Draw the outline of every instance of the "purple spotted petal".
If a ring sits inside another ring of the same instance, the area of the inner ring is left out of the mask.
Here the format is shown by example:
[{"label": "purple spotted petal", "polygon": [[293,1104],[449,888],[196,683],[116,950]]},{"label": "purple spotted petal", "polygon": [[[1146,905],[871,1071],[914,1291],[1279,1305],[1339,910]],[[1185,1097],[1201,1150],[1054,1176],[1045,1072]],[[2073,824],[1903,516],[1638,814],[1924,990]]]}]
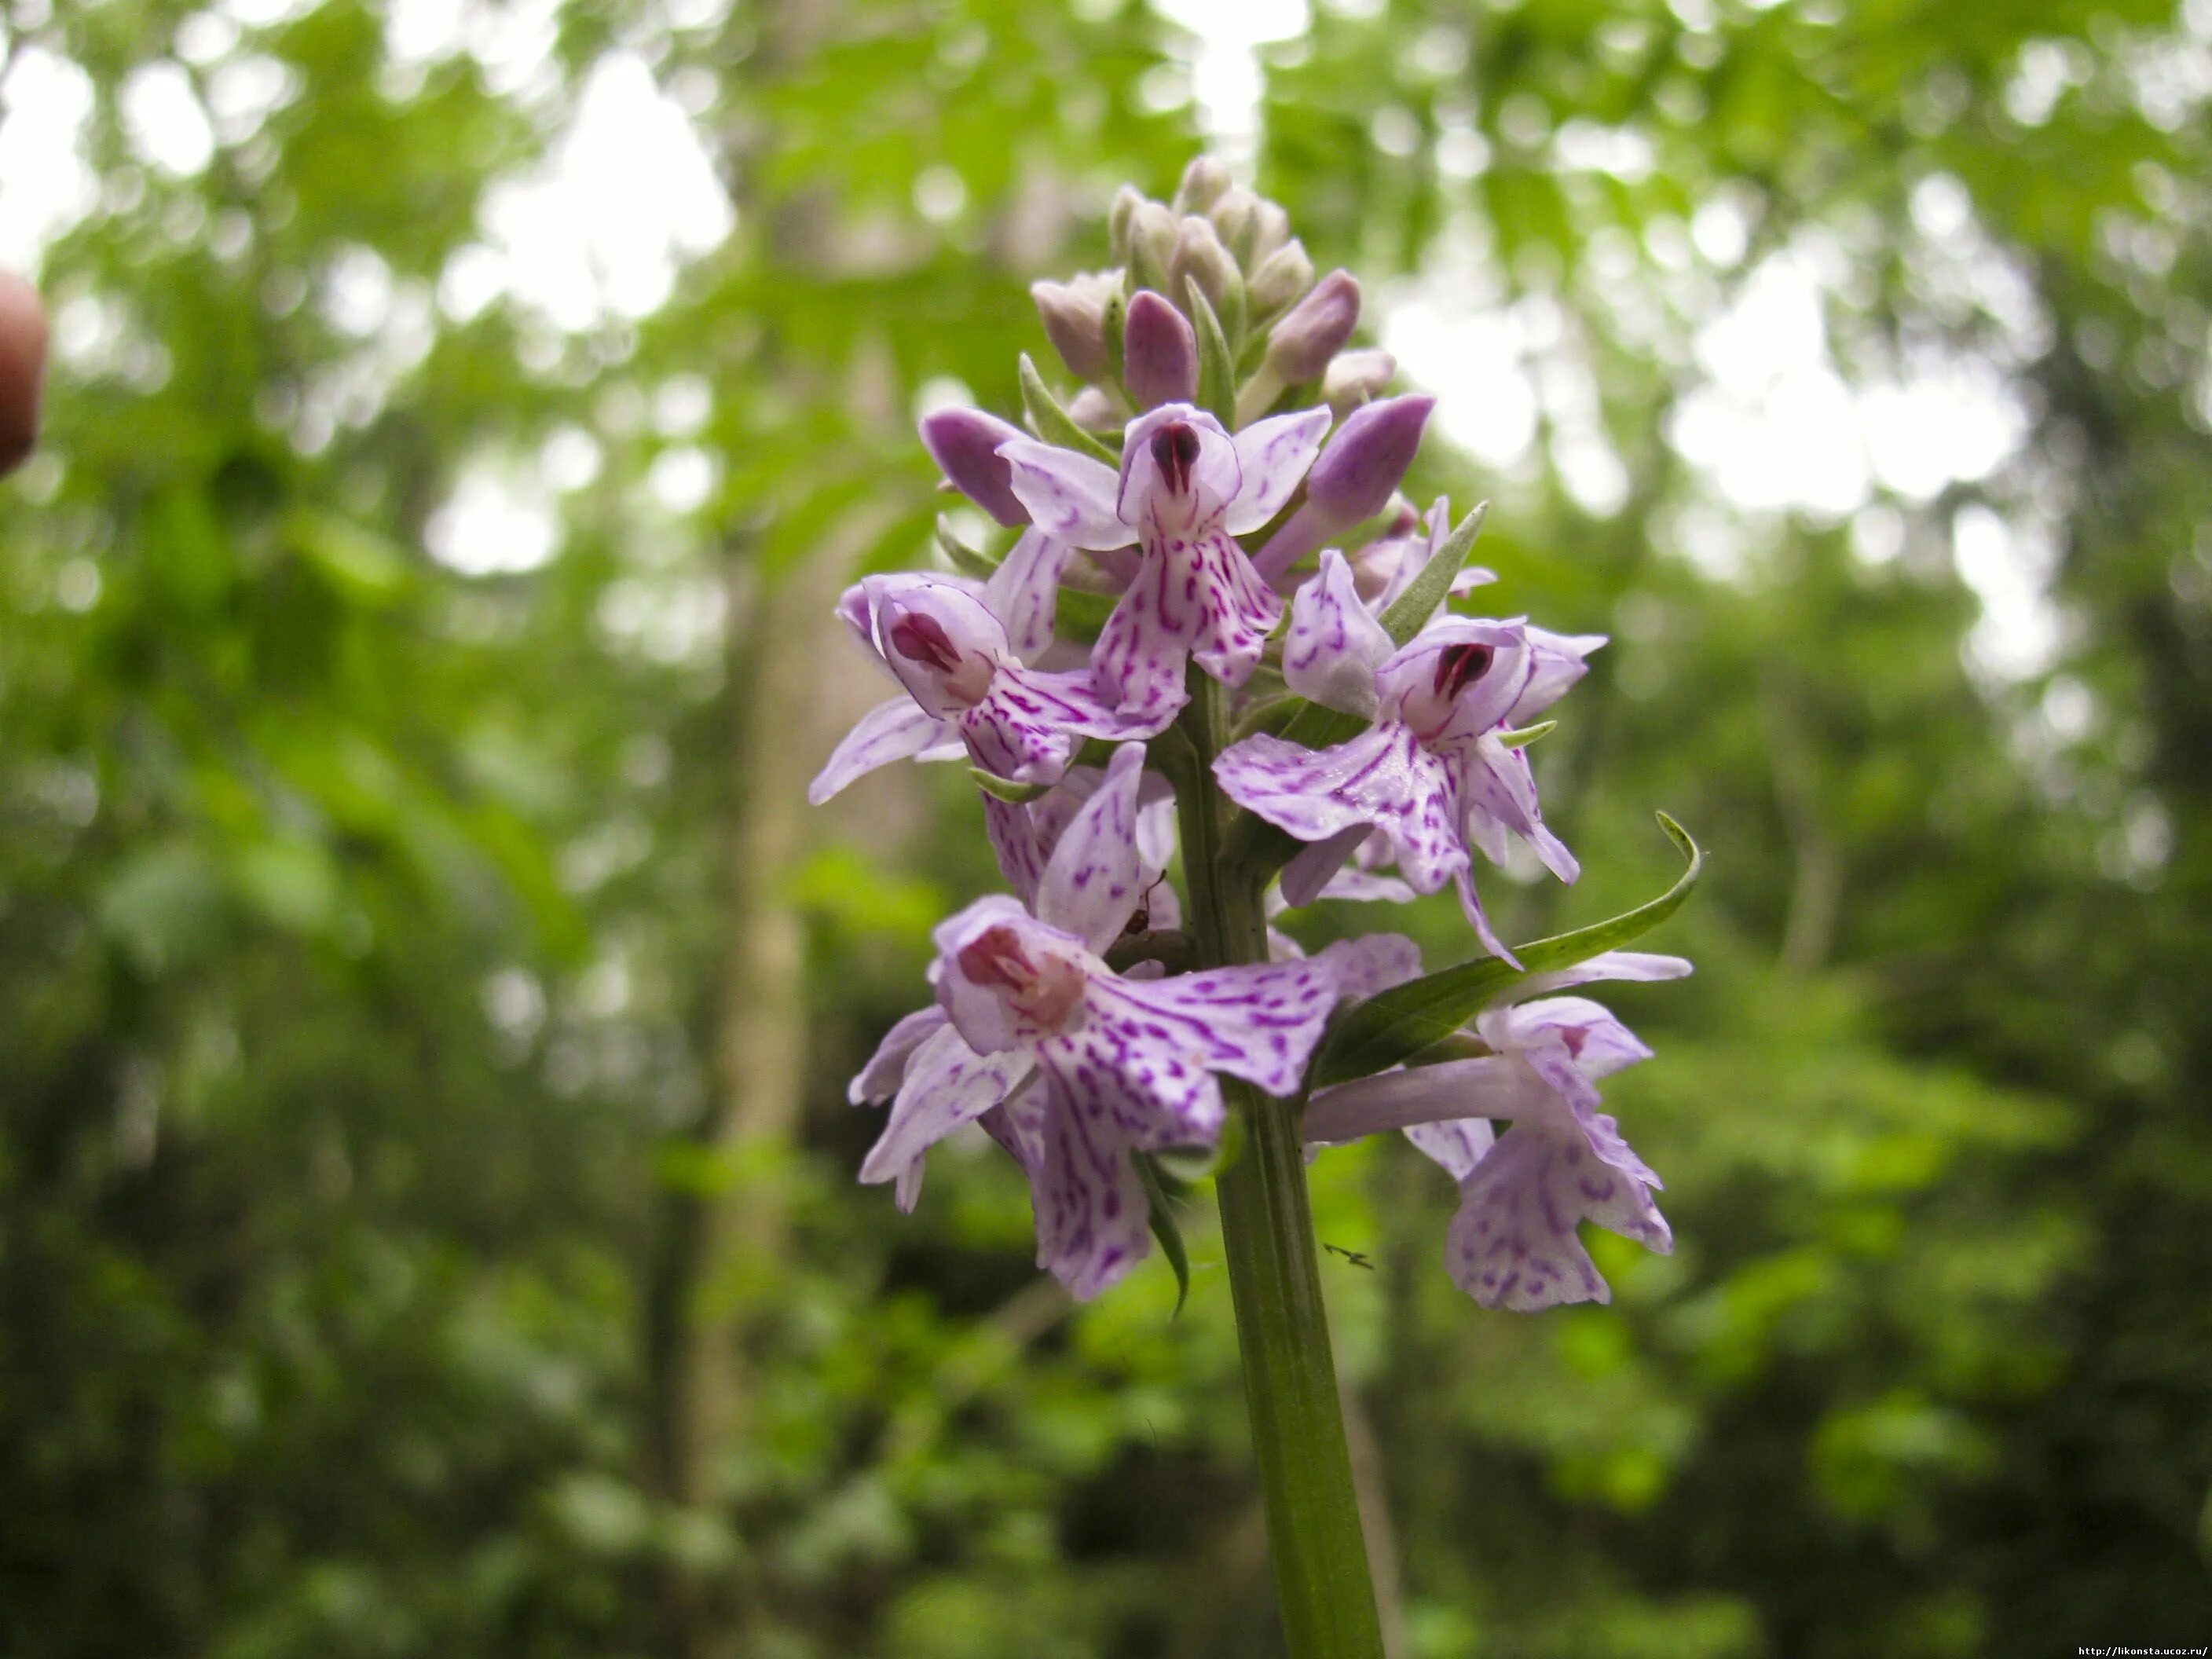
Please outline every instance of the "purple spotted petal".
[{"label": "purple spotted petal", "polygon": [[1467,866],[1468,856],[1459,837],[1455,794],[1445,764],[1425,750],[1407,726],[1384,723],[1344,744],[1317,752],[1266,734],[1255,735],[1226,750],[1215,762],[1216,777],[1229,797],[1302,841],[1317,842],[1338,836],[1358,824],[1373,825],[1389,838],[1405,879],[1419,893],[1434,892]]},{"label": "purple spotted petal", "polygon": [[[1524,1053],[1556,1091],[1593,1109],[1598,1101],[1594,1089],[1583,1093],[1589,1079],[1601,1079],[1652,1056],[1652,1051],[1605,1007],[1584,997],[1553,996],[1520,1003],[1506,1002],[1485,1011],[1477,1020],[1477,1030],[1494,1049]],[[1547,1064],[1562,1061],[1577,1074],[1581,1088],[1563,1079]]]},{"label": "purple spotted petal", "polygon": [[1090,1299],[1114,1285],[1146,1257],[1151,1249],[1147,1195],[1108,1104],[1090,1090],[1071,1090],[1059,1073],[1048,1072],[1045,1086],[1048,1097],[1031,1185],[1037,1237],[1037,1264],[1049,1272],[1078,1299]]},{"label": "purple spotted petal", "polygon": [[[1133,1060],[1146,1066],[1153,1054],[1189,1057],[1198,1065],[1248,1080],[1272,1095],[1285,1096],[1296,1091],[1313,1047],[1338,997],[1334,965],[1314,960],[1216,969],[1139,986],[1122,981],[1113,988],[1130,1008],[1121,1031]],[[1094,988],[1094,1018],[1101,1000]]]},{"label": "purple spotted petal", "polygon": [[909,1208],[919,1187],[918,1176],[910,1176],[929,1146],[1001,1103],[1032,1067],[1028,1055],[1015,1052],[979,1056],[949,1024],[921,1043],[909,1059],[885,1129],[861,1166],[860,1179],[864,1184],[897,1181],[902,1207]]},{"label": "purple spotted petal", "polygon": [[914,757],[957,738],[957,728],[932,716],[903,693],[866,714],[837,747],[809,787],[808,801],[817,805],[830,799],[858,777],[892,762]]},{"label": "purple spotted petal", "polygon": [[1090,673],[1051,673],[1006,665],[999,668],[987,697],[959,718],[958,724],[976,765],[994,775],[1024,782],[1054,782],[1064,774],[1077,741],[1085,737],[1121,742],[1154,736],[1166,721],[1117,712],[1101,699]]},{"label": "purple spotted petal", "polygon": [[1494,1145],[1496,1137],[1491,1124],[1484,1119],[1472,1118],[1411,1126],[1403,1132],[1408,1140],[1425,1155],[1441,1166],[1456,1180],[1464,1179]]},{"label": "purple spotted petal", "polygon": [[1562,697],[1587,672],[1586,655],[1607,643],[1605,635],[1562,635],[1533,626],[1525,630],[1531,658],[1528,677],[1510,708],[1499,718],[1513,727],[1526,725]]},{"label": "purple spotted petal", "polygon": [[1237,434],[1234,441],[1242,481],[1234,499],[1226,505],[1223,525],[1231,535],[1246,535],[1268,523],[1285,505],[1314,461],[1332,420],[1330,410],[1324,406],[1262,419]]},{"label": "purple spotted petal", "polygon": [[1341,553],[1331,548],[1322,554],[1319,575],[1299,588],[1292,602],[1290,628],[1283,647],[1283,672],[1291,691],[1341,712],[1373,720],[1378,710],[1375,672],[1395,650],[1388,633],[1358,598],[1351,568]]},{"label": "purple spotted petal", "polygon": [[1104,783],[1074,817],[1060,838],[1039,882],[1035,908],[1039,919],[1082,938],[1093,951],[1101,952],[1122,932],[1146,887],[1135,836],[1145,749],[1133,742],[1117,749],[1107,769]]},{"label": "purple spotted petal", "polygon": [[947,1018],[941,1009],[932,1005],[903,1017],[884,1036],[872,1056],[848,1085],[848,1101],[854,1105],[879,1103],[893,1097],[902,1083],[910,1058],[926,1040],[944,1028]]},{"label": "purple spotted petal", "polygon": [[1532,1311],[1565,1303],[1610,1301],[1610,1291],[1577,1235],[1577,1223],[1585,1218],[1662,1252],[1671,1249],[1671,1234],[1639,1176],[1622,1164],[1633,1159],[1610,1117],[1572,1112],[1562,1105],[1558,1110],[1524,1118],[1500,1138],[1462,1183],[1462,1201],[1449,1235],[1446,1264],[1455,1281],[1485,1307]]},{"label": "purple spotted petal", "polygon": [[1194,653],[1207,673],[1231,686],[1244,684],[1258,663],[1267,635],[1281,616],[1282,602],[1259,578],[1237,543],[1215,530],[1192,538],[1173,534],[1147,544],[1145,565],[1108,620],[1094,653],[1095,672],[1124,711],[1157,718],[1161,710],[1179,708],[1184,698],[1183,673],[1186,657]]},{"label": "purple spotted petal", "polygon": [[1042,844],[1030,805],[1012,804],[984,793],[982,799],[987,835],[1004,878],[1025,906],[1033,904],[1036,889],[1049,849]]},{"label": "purple spotted petal", "polygon": [[1312,959],[1335,974],[1339,998],[1366,999],[1419,977],[1423,970],[1419,945],[1407,936],[1391,933],[1376,933],[1334,941]]},{"label": "purple spotted petal", "polygon": [[1074,550],[1071,543],[1055,540],[1032,527],[1018,538],[1003,562],[984,585],[983,601],[1004,624],[1011,648],[1024,662],[1034,664],[1052,642],[1058,586]]},{"label": "purple spotted petal", "polygon": [[1505,749],[1492,735],[1456,758],[1456,775],[1462,811],[1467,815],[1468,839],[1475,841],[1480,831],[1479,818],[1526,840],[1548,870],[1564,882],[1573,883],[1579,876],[1579,864],[1570,850],[1544,825],[1532,771],[1523,750]]},{"label": "purple spotted petal", "polygon": [[1038,531],[1079,548],[1108,551],[1127,546],[1136,540],[1136,529],[1122,521],[1115,509],[1120,480],[1113,469],[1089,457],[1022,437],[1005,442],[997,452],[1009,465],[1012,490],[1029,513]]}]

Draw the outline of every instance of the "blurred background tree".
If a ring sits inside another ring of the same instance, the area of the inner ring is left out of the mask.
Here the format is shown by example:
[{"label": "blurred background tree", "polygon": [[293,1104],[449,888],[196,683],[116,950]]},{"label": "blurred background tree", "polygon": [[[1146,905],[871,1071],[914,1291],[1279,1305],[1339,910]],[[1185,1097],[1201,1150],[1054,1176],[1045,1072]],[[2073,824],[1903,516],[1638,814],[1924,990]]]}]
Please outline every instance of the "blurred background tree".
[{"label": "blurred background tree", "polygon": [[[2212,1382],[2212,504],[2206,455],[2212,9],[2035,0],[1970,13],[1874,3],[1351,3],[1270,18],[1115,3],[408,3],[9,0],[0,255],[36,263],[57,322],[49,439],[0,515],[0,1648],[16,1655],[1265,1656],[1273,1635],[1218,1253],[1194,1206],[1191,1307],[1159,1267],[1077,1317],[1033,1271],[1023,1188],[989,1158],[940,1158],[915,1218],[851,1182],[876,1120],[842,1105],[844,1077],[919,991],[927,927],[994,877],[957,779],[884,775],[808,819],[798,788],[867,690],[823,613],[854,570],[920,558],[939,502],[911,418],[954,397],[1014,409],[1013,352],[1045,353],[1026,282],[1104,264],[1103,210],[1124,177],[1161,191],[1210,135],[1291,206],[1315,255],[1369,278],[1372,328],[1443,400],[1421,483],[1498,502],[1484,545],[1501,607],[1617,637],[1539,757],[1584,883],[1498,888],[1510,938],[1618,908],[1665,879],[1655,805],[1710,843],[1713,873],[1672,935],[1699,977],[1621,1000],[1663,1058],[1620,1080],[1618,1109],[1668,1180],[1675,1256],[1600,1253],[1619,1303],[1523,1320],[1474,1310],[1440,1272],[1449,1186],[1396,1146],[1334,1155],[1316,1175],[1331,1288],[1401,1655],[1979,1655],[2203,1636]],[[1408,927],[1456,949],[1449,917],[1416,908]]]}]

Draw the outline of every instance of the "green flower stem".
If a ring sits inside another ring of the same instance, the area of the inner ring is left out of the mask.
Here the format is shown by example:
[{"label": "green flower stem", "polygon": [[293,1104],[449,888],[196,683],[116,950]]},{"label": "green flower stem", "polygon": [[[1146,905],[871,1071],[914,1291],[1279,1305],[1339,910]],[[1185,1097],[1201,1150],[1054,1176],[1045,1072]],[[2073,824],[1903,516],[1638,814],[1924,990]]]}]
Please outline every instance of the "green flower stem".
[{"label": "green flower stem", "polygon": [[[1243,1115],[1248,1133],[1243,1153],[1217,1179],[1219,1208],[1261,1486],[1290,1659],[1383,1659],[1380,1623],[1355,1494],[1320,1279],[1295,1103],[1278,1101],[1246,1085],[1223,1079],[1228,1106]],[[1176,781],[1192,933],[1202,967],[1267,960],[1261,875],[1226,859],[1224,830],[1231,806],[1213,783],[1212,763],[1226,738],[1221,688],[1192,666],[1190,703],[1177,724],[1188,751],[1162,753],[1163,763],[1183,762]]]}]

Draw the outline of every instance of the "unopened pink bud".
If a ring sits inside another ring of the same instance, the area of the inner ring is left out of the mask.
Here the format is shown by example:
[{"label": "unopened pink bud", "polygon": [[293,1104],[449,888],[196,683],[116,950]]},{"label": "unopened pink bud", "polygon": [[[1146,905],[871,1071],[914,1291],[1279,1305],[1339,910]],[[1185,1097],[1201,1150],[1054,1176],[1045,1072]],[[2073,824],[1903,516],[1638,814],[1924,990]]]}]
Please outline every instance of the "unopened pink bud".
[{"label": "unopened pink bud", "polygon": [[1322,397],[1341,420],[1385,391],[1396,374],[1397,362],[1389,352],[1376,348],[1341,353],[1330,364],[1323,379]]},{"label": "unopened pink bud", "polygon": [[1286,385],[1302,385],[1322,378],[1332,359],[1350,337],[1358,321],[1361,295],[1357,280],[1340,269],[1323,278],[1272,331],[1266,358],[1268,368]]},{"label": "unopened pink bud", "polygon": [[1249,300],[1255,317],[1267,317],[1292,304],[1310,288],[1316,276],[1312,263],[1300,242],[1293,239],[1259,264],[1249,280]]},{"label": "unopened pink bud", "polygon": [[1203,213],[1208,210],[1222,195],[1231,188],[1233,181],[1228,167],[1216,157],[1202,155],[1194,159],[1185,171],[1173,203],[1177,211],[1184,213]]},{"label": "unopened pink bud", "polygon": [[1037,282],[1030,289],[1049,339],[1071,373],[1082,380],[1099,380],[1108,373],[1109,359],[1105,331],[1107,307],[1117,285],[1116,277],[1088,273],[1066,283]]},{"label": "unopened pink bud", "polygon": [[1163,296],[1147,290],[1139,292],[1130,301],[1125,325],[1124,385],[1139,411],[1169,403],[1193,401],[1196,395],[1198,379],[1197,343],[1192,325]]},{"label": "unopened pink bud", "polygon": [[1208,220],[1191,215],[1182,219],[1169,269],[1171,295],[1182,296],[1185,279],[1194,281],[1218,315],[1226,311],[1229,293],[1243,279],[1235,262]]},{"label": "unopened pink bud", "polygon": [[1380,512],[1387,505],[1417,453],[1435,398],[1425,394],[1411,394],[1364,405],[1347,418],[1314,465],[1307,481],[1308,504],[1331,527],[1348,527]]},{"label": "unopened pink bud", "polygon": [[1030,434],[1012,424],[976,409],[957,408],[933,412],[919,423],[920,436],[926,448],[951,483],[1000,524],[1010,527],[1028,523],[1030,516],[1011,489],[1012,466],[996,453],[999,447],[1012,441],[1026,439]]}]

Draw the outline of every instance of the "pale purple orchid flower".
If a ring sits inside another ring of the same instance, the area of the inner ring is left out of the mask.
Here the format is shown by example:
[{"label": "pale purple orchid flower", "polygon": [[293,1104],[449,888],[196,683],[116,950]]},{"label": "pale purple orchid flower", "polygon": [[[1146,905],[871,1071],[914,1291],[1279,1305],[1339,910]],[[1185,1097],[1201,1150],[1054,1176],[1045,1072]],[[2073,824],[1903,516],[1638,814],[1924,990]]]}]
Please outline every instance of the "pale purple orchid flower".
[{"label": "pale purple orchid flower", "polygon": [[[1692,965],[1680,957],[1609,951],[1573,969],[1527,977],[1478,1017],[1474,1028],[1491,1055],[1381,1074],[1318,1092],[1306,1111],[1302,1131],[1309,1143],[1336,1144],[1396,1127],[1458,1182],[1462,1199],[1449,1231],[1445,1261],[1454,1280],[1485,1307],[1529,1311],[1565,1303],[1611,1300],[1611,1291],[1577,1237],[1577,1224],[1585,1218],[1662,1254],[1672,1251],[1672,1232],[1650,1196],[1663,1183],[1622,1139],[1614,1119],[1601,1112],[1596,1082],[1652,1053],[1608,1012],[1587,998],[1543,994],[1596,980],[1657,981],[1686,975]],[[1510,1120],[1507,1133],[1495,1136],[1489,1119]]]},{"label": "pale purple orchid flower", "polygon": [[1601,636],[1562,636],[1514,621],[1441,617],[1399,649],[1358,595],[1344,556],[1326,550],[1319,575],[1297,592],[1283,656],[1285,681],[1300,696],[1374,722],[1366,734],[1319,751],[1264,733],[1242,740],[1217,758],[1214,775],[1230,798],[1315,848],[1285,869],[1283,891],[1292,905],[1306,903],[1374,830],[1388,836],[1401,876],[1419,893],[1433,893],[1450,881],[1486,948],[1510,962],[1515,960],[1489,924],[1473,884],[1471,851],[1502,864],[1510,834],[1527,842],[1548,870],[1570,883],[1580,873],[1573,855],[1545,825],[1524,750],[1506,747],[1500,737],[1559,699],[1585,671],[1583,654],[1604,642]]},{"label": "pale purple orchid flower", "polygon": [[1164,404],[1129,423],[1120,472],[1086,456],[1026,439],[1010,440],[996,452],[1011,465],[1010,487],[1042,532],[1088,550],[1109,554],[1137,544],[1142,562],[1106,623],[1092,658],[1103,693],[1120,709],[1164,724],[1185,702],[1184,661],[1194,655],[1206,673],[1234,687],[1248,681],[1282,611],[1282,601],[1260,577],[1235,538],[1258,529],[1282,510],[1311,464],[1331,419],[1327,409],[1307,410],[1261,421],[1231,436],[1212,415],[1181,403]]},{"label": "pale purple orchid flower", "polygon": [[1171,717],[1121,713],[1099,696],[1087,672],[1049,672],[1027,665],[1016,639],[1042,652],[1051,638],[1037,595],[1056,583],[1053,544],[1032,531],[987,585],[922,574],[871,576],[848,592],[839,606],[841,617],[906,689],[906,696],[891,699],[863,716],[811,784],[808,799],[820,805],[866,772],[902,758],[945,759],[965,753],[974,764],[995,775],[1024,783],[1053,783],[1063,776],[1081,739],[1094,737],[1115,741],[1151,737]]},{"label": "pale purple orchid flower", "polygon": [[1294,1092],[1340,991],[1338,962],[1327,960],[1231,967],[1150,981],[1114,973],[1101,954],[1121,935],[1144,890],[1136,835],[1142,748],[1130,744],[1118,751],[1103,784],[1065,829],[1038,884],[1035,915],[1005,895],[980,899],[938,928],[937,996],[951,1034],[976,1056],[922,1068],[921,1044],[909,1053],[890,1123],[862,1170],[863,1181],[901,1180],[930,1144],[1007,1102],[1034,1069],[1038,1093],[1030,1139],[1001,1123],[1031,1179],[1040,1261],[1079,1297],[1094,1297],[1122,1278],[1150,1251],[1149,1211],[1133,1152],[1213,1143],[1226,1115],[1217,1073],[1240,1078],[1275,1096]]}]

